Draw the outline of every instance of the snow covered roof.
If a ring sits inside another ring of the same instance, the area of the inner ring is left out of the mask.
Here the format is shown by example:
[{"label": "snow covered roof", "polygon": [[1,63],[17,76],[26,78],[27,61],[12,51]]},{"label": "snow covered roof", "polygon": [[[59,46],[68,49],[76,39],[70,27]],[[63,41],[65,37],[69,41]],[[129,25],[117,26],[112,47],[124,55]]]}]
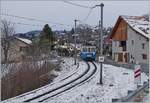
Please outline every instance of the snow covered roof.
[{"label": "snow covered roof", "polygon": [[79,36],[79,34],[74,34],[71,36]]},{"label": "snow covered roof", "polygon": [[130,27],[132,27],[132,29],[133,29],[144,36],[150,39],[150,22],[145,19],[144,17],[140,16],[128,16],[122,15],[121,17],[127,22]]},{"label": "snow covered roof", "polygon": [[32,44],[32,41],[28,39],[17,37],[15,38],[27,44]]}]

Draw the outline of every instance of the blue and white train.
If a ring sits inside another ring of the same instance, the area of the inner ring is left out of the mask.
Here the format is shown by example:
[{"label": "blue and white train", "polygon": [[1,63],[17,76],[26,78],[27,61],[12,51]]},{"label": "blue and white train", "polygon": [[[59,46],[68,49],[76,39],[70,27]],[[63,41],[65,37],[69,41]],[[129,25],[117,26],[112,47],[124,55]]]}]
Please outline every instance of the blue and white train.
[{"label": "blue and white train", "polygon": [[81,53],[80,52],[81,59],[83,59],[85,61],[95,61],[96,57],[96,46],[82,46]]}]

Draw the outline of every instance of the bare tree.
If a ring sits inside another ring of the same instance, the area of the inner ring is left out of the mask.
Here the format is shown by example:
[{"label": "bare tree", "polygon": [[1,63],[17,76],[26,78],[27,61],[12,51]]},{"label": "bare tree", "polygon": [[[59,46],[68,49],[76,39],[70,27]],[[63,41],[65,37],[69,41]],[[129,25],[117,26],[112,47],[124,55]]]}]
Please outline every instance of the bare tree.
[{"label": "bare tree", "polygon": [[76,30],[80,37],[80,39],[76,41],[79,41],[85,44],[85,43],[91,39],[92,30],[90,26],[86,24],[79,24],[76,29]]},{"label": "bare tree", "polygon": [[148,21],[150,21],[149,18],[150,18],[150,14],[144,14],[143,17]]},{"label": "bare tree", "polygon": [[4,63],[8,62],[8,55],[10,47],[10,42],[13,34],[15,33],[14,26],[11,22],[4,19],[5,20],[1,20],[1,25],[0,30],[1,28],[1,42],[2,50],[4,54]]}]

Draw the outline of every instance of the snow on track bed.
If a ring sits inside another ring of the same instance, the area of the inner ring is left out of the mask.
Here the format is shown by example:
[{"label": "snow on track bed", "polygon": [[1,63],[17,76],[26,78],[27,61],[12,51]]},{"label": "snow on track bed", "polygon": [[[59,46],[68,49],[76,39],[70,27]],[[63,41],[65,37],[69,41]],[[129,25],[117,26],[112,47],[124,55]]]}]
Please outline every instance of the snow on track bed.
[{"label": "snow on track bed", "polygon": [[[65,92],[65,91],[70,89],[79,84],[85,81],[86,80],[95,73],[96,69],[92,70],[89,65],[88,63],[88,68],[81,74],[78,76],[71,78],[73,80],[69,80],[71,81],[64,83],[66,84],[59,84],[61,85],[49,91],[48,92],[38,96],[34,98],[32,98],[28,100],[24,101],[27,102],[31,102],[29,101],[36,102],[42,102],[46,100],[59,94]],[[82,69],[84,68],[79,68]]]},{"label": "snow on track bed", "polygon": [[[2,101],[5,102],[14,102],[12,101],[17,102],[15,101],[20,102],[27,98],[28,94],[30,98],[33,96],[35,96],[37,94],[43,93],[45,89],[46,91],[50,86],[55,85],[55,84],[60,82],[66,79],[67,79],[72,76],[76,74],[78,74],[76,73],[80,70],[78,69],[80,64],[81,65],[82,65],[82,69],[84,67],[83,65],[85,65],[85,63],[83,62],[81,62],[77,65],[73,65],[73,58],[63,58],[64,63],[61,64],[61,71],[60,71],[56,74],[59,75],[59,76],[55,78],[55,79],[52,83],[47,85],[34,90],[20,95],[19,96],[13,97],[9,99]],[[80,72],[82,72],[81,70]]]},{"label": "snow on track bed", "polygon": [[[83,73],[79,73],[78,74],[73,76],[72,78],[69,78],[66,80],[62,82],[57,83],[57,85],[54,85],[53,87],[49,88],[49,90],[47,90],[45,93],[40,94],[34,97],[32,97],[32,98],[25,100],[25,102],[30,102],[30,101],[33,101],[39,98],[41,98],[44,97],[49,94],[56,91],[57,90],[61,89],[62,88],[72,83],[73,82],[80,78],[80,77],[84,76],[89,71],[89,68],[86,68],[86,69],[85,68],[80,68],[80,69],[85,69],[85,71]],[[73,78],[73,79],[72,79]],[[75,79],[74,78],[75,78]]]},{"label": "snow on track bed", "polygon": [[[56,82],[61,81],[66,78],[73,74],[79,70],[78,68],[79,64],[75,65],[74,64],[73,60],[74,62],[74,58],[64,58],[62,59],[63,61],[61,64],[61,71],[55,72],[57,71],[52,71],[55,73],[53,74],[59,75],[52,81]],[[80,62],[80,65],[84,65],[84,63],[82,62]]]},{"label": "snow on track bed", "polygon": [[62,85],[68,85],[70,82],[71,80],[72,82],[76,80],[77,79],[75,78],[80,79],[80,77],[84,76],[89,70],[89,67],[88,69],[84,67],[86,66],[84,65],[86,64],[80,66],[80,68],[79,66],[80,70],[77,74],[76,72],[76,75],[71,76],[71,78],[67,78],[67,80],[63,81],[60,82],[54,85],[52,85],[46,88],[44,88],[38,91],[32,92],[32,93],[25,96],[23,96],[19,98],[19,97],[15,99],[15,98],[11,101],[9,102],[13,102],[13,100],[19,102],[27,101],[25,102],[27,102],[33,99],[35,99],[47,94],[56,90],[62,88]]},{"label": "snow on track bed", "polygon": [[[69,78],[60,84],[55,85],[55,87],[54,88],[50,88],[50,89],[46,91],[49,91],[41,94],[36,93],[35,95],[26,95],[25,97],[17,99],[13,101],[10,102],[24,102],[22,101],[27,102],[33,101],[31,102],[39,101],[41,102],[45,100],[49,99],[49,95],[51,97],[56,96],[56,95],[64,92],[78,85],[79,84],[80,84],[87,80],[93,75],[94,75],[97,69],[95,65],[94,67],[96,68],[92,69],[91,69],[89,64],[87,63],[88,68],[85,69],[85,65],[80,66],[80,70],[81,70],[79,74],[74,77],[72,75],[72,78]],[[71,80],[68,80],[69,79]]]},{"label": "snow on track bed", "polygon": [[[111,65],[107,65],[103,64],[103,85],[99,85],[97,84],[99,81],[99,74],[100,66],[97,62],[97,68],[98,70],[96,74],[90,81],[85,83],[77,88],[74,88],[66,92],[48,100],[46,101],[49,103],[100,103],[104,102],[110,103],[112,102],[112,98],[120,98],[127,95],[127,91],[129,90],[133,90],[135,89],[134,82],[134,71],[132,70],[127,69],[120,67],[116,67]],[[142,78],[141,76],[142,82],[147,81],[148,77],[144,74],[146,73],[142,73]],[[111,85],[113,86],[110,86]]]},{"label": "snow on track bed", "polygon": [[[135,89],[134,82],[134,71],[120,67],[116,67],[111,65],[107,65],[103,64],[103,85],[97,85],[97,84],[99,81],[99,70],[100,66],[98,63],[96,64],[98,69],[95,75],[81,84],[78,85],[73,88],[51,98],[46,100],[46,102],[51,103],[94,103],[107,102],[111,102],[112,100],[112,98],[120,98],[127,95],[127,91],[129,90],[133,90]],[[58,80],[60,80],[65,77],[65,78],[71,74],[72,74],[71,69],[69,74],[67,73],[69,70],[64,68],[62,68],[66,70],[66,72],[61,71],[62,75],[60,73],[59,77],[60,76],[63,78],[57,78],[55,82]],[[145,73],[142,73],[142,79],[141,77],[142,82],[147,81],[148,77]],[[86,69],[79,69],[81,68],[85,68],[85,63],[81,62],[78,70],[82,70],[82,72]],[[19,102],[22,102],[18,98],[18,102],[16,98],[16,100],[13,100],[14,103]],[[73,78],[74,75],[66,79],[64,81],[68,80],[69,78]],[[45,91],[49,89],[47,87]],[[74,68],[73,71],[76,71]],[[35,96],[33,95],[30,98]],[[72,60],[72,64],[74,63]],[[77,75],[76,72],[75,75]],[[43,93],[42,90],[41,93]],[[23,101],[24,100],[26,99],[21,100]],[[50,85],[49,87],[51,88]],[[57,93],[59,92],[58,90]],[[45,89],[44,87],[43,89]],[[51,95],[53,95],[52,93]]]},{"label": "snow on track bed", "polygon": [[[81,77],[77,79],[77,80],[73,82],[69,85],[68,84],[65,88],[61,88],[61,89],[57,91],[59,92],[51,95],[50,93],[46,98],[44,96],[44,99],[37,100],[39,101],[37,102],[41,102],[42,102],[47,100],[53,97],[65,92],[79,85],[80,85],[85,82],[89,79],[96,73],[97,69],[96,65],[93,63],[92,63],[94,66],[94,68],[90,68],[92,67],[88,64],[89,68],[89,71],[85,74],[87,75],[84,75],[81,79]],[[37,101],[35,101],[36,103]]]}]

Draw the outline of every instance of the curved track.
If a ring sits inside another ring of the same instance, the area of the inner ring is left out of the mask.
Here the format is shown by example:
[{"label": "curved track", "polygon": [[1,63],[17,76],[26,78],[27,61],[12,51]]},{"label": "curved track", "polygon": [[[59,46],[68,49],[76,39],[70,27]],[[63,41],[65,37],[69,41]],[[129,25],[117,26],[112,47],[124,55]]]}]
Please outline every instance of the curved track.
[{"label": "curved track", "polygon": [[[90,72],[90,67],[89,63],[87,63],[88,67],[81,75],[76,78],[75,78],[67,83],[57,87],[49,91],[48,91],[45,93],[39,95],[30,99],[24,101],[24,102],[28,102],[35,101],[37,98],[38,102],[42,102],[47,100],[48,99],[58,95],[59,94],[60,94],[68,90],[69,90],[74,87],[80,84],[81,84],[87,80],[91,77],[96,73],[97,69],[96,65],[93,63],[92,63],[94,66],[94,68],[90,74],[91,75],[89,75],[85,78],[77,83],[73,84],[73,83],[82,78],[87,74],[88,74],[89,70]],[[50,95],[52,96],[44,97],[47,95],[54,92],[55,91],[63,88],[64,87],[68,87],[66,88],[65,88],[57,93]],[[40,98],[43,97],[43,99],[39,100],[38,99]]]},{"label": "curved track", "polygon": [[[62,79],[61,79],[56,82],[52,82],[54,83],[48,84],[51,86],[59,82],[63,81],[77,73],[79,68],[79,63],[77,63],[76,71],[67,76]],[[22,95],[17,97],[18,98],[31,94],[37,92],[35,91],[39,89],[36,89],[31,92],[23,94]],[[48,85],[44,86],[41,88],[46,87],[48,87],[46,86]]]}]

